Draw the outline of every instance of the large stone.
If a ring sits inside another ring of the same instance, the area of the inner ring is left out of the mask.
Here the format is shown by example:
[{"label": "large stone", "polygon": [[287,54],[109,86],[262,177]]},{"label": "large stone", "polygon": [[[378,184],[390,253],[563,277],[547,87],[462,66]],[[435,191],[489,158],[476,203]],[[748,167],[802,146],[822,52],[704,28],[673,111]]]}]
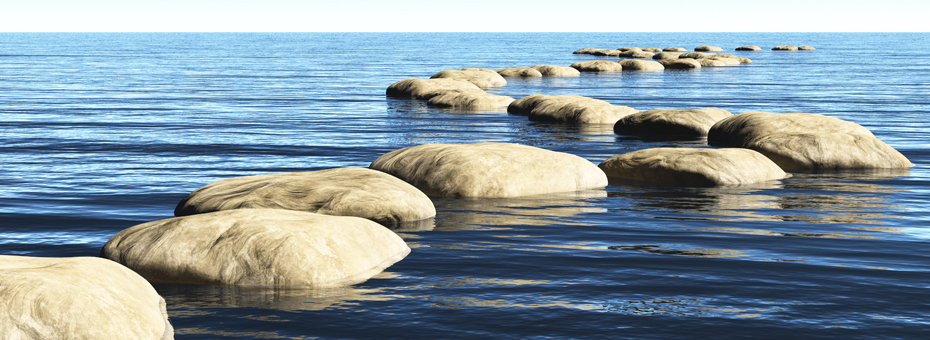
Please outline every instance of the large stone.
[{"label": "large stone", "polygon": [[725,110],[712,108],[684,110],[660,109],[646,111],[633,114],[621,118],[614,126],[615,133],[633,135],[672,135],[690,137],[704,137],[715,123],[723,119],[733,116],[733,114]]},{"label": "large stone", "polygon": [[594,53],[596,51],[601,50],[603,49],[591,48],[583,48],[573,52],[573,54],[587,54],[589,55]]},{"label": "large stone", "polygon": [[695,59],[686,58],[684,59],[666,59],[657,61],[667,69],[694,69],[701,68],[701,63]]},{"label": "large stone", "polygon": [[597,56],[617,56],[621,54],[621,51],[617,50],[610,50],[602,49],[596,51],[590,54]]},{"label": "large stone", "polygon": [[711,57],[712,59],[727,58],[736,60],[740,63],[752,63],[752,61],[748,58],[743,57],[735,56],[731,54],[718,54],[716,55]]},{"label": "large stone", "polygon": [[798,49],[798,47],[790,45],[780,45],[773,48],[772,49],[772,50],[781,51],[797,51]]},{"label": "large stone", "polygon": [[382,223],[393,223],[415,221],[434,217],[436,213],[434,206],[428,197],[416,188],[403,181],[385,173],[364,168],[349,167],[310,172],[294,172],[230,178],[217,181],[200,188],[189,194],[176,206],[175,216],[183,216],[235,209],[255,209],[262,208],[295,210],[329,215],[362,217]]},{"label": "large stone", "polygon": [[613,105],[605,101],[576,95],[546,95],[536,94],[518,99],[508,106],[508,112],[517,115],[528,115],[531,120],[555,121],[588,124],[613,124],[622,117],[638,112],[633,108],[625,106]]},{"label": "large stone", "polygon": [[640,48],[638,47],[621,47],[621,48],[616,49],[622,52],[632,51],[636,52],[640,52],[644,51]]},{"label": "large stone", "polygon": [[913,165],[902,155],[891,147],[875,138],[871,132],[855,123],[821,115],[797,112],[789,113],[745,112],[717,122],[708,132],[708,143],[712,145],[749,148],[763,153],[787,171],[830,169],[907,168]]},{"label": "large stone", "polygon": [[647,60],[635,60],[630,59],[618,61],[623,67],[623,71],[661,71],[666,68],[661,64],[655,61]]},{"label": "large stone", "polygon": [[542,75],[539,71],[533,68],[529,67],[516,67],[514,68],[510,68],[496,69],[495,71],[503,77],[515,77],[524,78],[537,77],[541,77]]},{"label": "large stone", "polygon": [[432,197],[474,198],[493,198],[514,197],[599,188],[606,186],[607,180],[603,172],[592,163],[578,156],[523,145],[500,143],[477,143],[473,144],[427,144],[396,150],[383,155],[373,162],[370,168],[391,174],[410,183]]},{"label": "large stone", "polygon": [[753,150],[737,148],[717,149],[695,148],[654,148],[631,152],[609,158],[598,165],[609,177],[687,186],[705,186],[742,185],[785,178],[787,174],[774,163],[763,155]]},{"label": "large stone", "polygon": [[481,68],[463,68],[465,69],[451,70],[447,70],[441,71],[431,76],[431,79],[440,79],[444,78],[468,81],[480,88],[486,88],[503,86],[507,84],[506,80],[499,74],[493,70]]},{"label": "large stone", "polygon": [[675,59],[679,59],[682,53],[676,52],[660,52],[655,54],[652,58],[656,60],[663,60],[670,59],[674,60]]},{"label": "large stone", "polygon": [[713,46],[708,46],[704,45],[706,46],[699,46],[694,49],[694,51],[699,51],[714,52],[723,51],[723,49],[719,47]]},{"label": "large stone", "polygon": [[802,50],[809,51],[815,50],[815,48],[811,46],[800,46],[799,45],[798,50]]},{"label": "large stone", "polygon": [[682,48],[678,47],[667,47],[663,49],[663,51],[668,52],[687,52],[687,49]]},{"label": "large stone", "polygon": [[645,59],[652,58],[656,54],[649,52],[639,51],[633,50],[628,51],[622,52],[617,55],[618,57],[627,58],[638,58]]},{"label": "large stone", "polygon": [[224,285],[264,287],[322,287],[346,285],[362,282],[406,256],[410,250],[403,240],[390,230],[372,221],[357,217],[324,215],[305,212],[279,209],[236,209],[168,219],[141,224],[119,232],[104,245],[100,255],[123,264],[153,283]]},{"label": "large stone", "polygon": [[571,67],[551,65],[537,65],[532,67],[538,71],[544,76],[577,76],[581,73],[576,69]]},{"label": "large stone", "polygon": [[758,46],[740,46],[742,47],[738,47],[734,50],[741,51],[761,51],[761,48]]},{"label": "large stone", "polygon": [[711,53],[695,52],[687,52],[689,53],[684,53],[679,56],[680,60],[682,58],[701,59],[708,58],[715,56],[716,54]]},{"label": "large stone", "polygon": [[481,89],[470,82],[463,80],[449,79],[445,78],[439,79],[424,79],[410,78],[390,84],[385,93],[390,96],[407,97],[415,99],[428,99],[450,91],[477,90]]},{"label": "large stone", "polygon": [[622,66],[614,61],[602,60],[591,60],[589,61],[577,62],[570,65],[571,67],[576,69],[581,72],[618,72],[622,71]]},{"label": "large stone", "polygon": [[466,91],[450,91],[434,97],[430,98],[427,103],[429,106],[446,107],[450,107],[471,110],[502,108],[506,107],[515,100],[510,96],[495,95],[489,94],[481,90],[470,90]]},{"label": "large stone", "polygon": [[148,282],[130,269],[105,259],[88,257],[58,258],[0,255],[0,339],[70,340],[75,339],[137,339],[168,340],[174,338],[173,328],[168,321],[165,302]]},{"label": "large stone", "polygon": [[657,53],[662,52],[662,49],[655,47],[646,47],[648,48],[643,48],[642,51],[647,52]]}]

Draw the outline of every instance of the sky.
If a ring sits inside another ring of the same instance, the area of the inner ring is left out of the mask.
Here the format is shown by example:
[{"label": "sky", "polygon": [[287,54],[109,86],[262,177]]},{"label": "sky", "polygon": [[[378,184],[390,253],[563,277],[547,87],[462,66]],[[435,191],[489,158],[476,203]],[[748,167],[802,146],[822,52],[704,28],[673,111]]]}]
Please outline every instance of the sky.
[{"label": "sky", "polygon": [[709,0],[585,0],[565,1],[543,0],[467,0],[461,1],[395,0],[391,1],[349,0],[317,1],[313,0],[0,0],[0,32],[926,32],[930,31],[930,0],[779,0],[757,1]]}]

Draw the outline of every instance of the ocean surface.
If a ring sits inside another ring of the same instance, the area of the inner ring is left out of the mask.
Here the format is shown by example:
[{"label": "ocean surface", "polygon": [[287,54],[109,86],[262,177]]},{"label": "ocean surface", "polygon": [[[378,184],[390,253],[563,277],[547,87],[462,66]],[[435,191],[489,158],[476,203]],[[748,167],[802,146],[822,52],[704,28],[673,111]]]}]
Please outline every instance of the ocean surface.
[{"label": "ocean surface", "polygon": [[[547,64],[567,66],[578,61],[615,58],[571,54],[581,48],[721,46],[730,54],[752,58],[753,64],[682,71],[584,74],[578,77],[517,79],[487,92],[518,98],[532,94],[575,94],[645,110],[660,108],[684,109],[713,107],[731,111],[810,112],[857,122],[916,164],[908,170],[849,171],[794,174],[792,178],[756,186],[708,188],[616,183],[603,189],[511,199],[434,199],[439,215],[430,222],[393,228],[413,249],[406,258],[364,283],[337,289],[239,289],[230,287],[154,285],[166,301],[177,339],[597,339],[614,338],[647,339],[919,339],[930,335],[930,60],[930,34],[836,33],[663,33],[109,34],[0,34],[0,43],[0,254],[52,257],[97,256],[104,243],[120,230],[145,222],[173,217],[174,206],[188,193],[211,182],[230,177],[367,165],[386,151],[427,143],[508,142],[575,154],[597,163],[615,155],[652,147],[708,147],[705,140],[653,140],[613,134],[611,126],[582,126],[530,121],[502,110],[466,111],[428,107],[421,101],[385,97],[387,85],[406,78],[427,78],[440,70],[470,67],[499,68]],[[817,51],[770,51],[782,44],[815,46]],[[742,45],[759,45],[763,52],[732,51]]]}]

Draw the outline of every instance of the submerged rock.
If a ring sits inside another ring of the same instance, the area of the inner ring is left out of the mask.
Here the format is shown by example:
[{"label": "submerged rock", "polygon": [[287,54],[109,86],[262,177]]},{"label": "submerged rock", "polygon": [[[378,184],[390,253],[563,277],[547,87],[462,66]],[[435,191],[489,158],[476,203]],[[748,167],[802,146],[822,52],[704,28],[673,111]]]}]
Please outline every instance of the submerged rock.
[{"label": "submerged rock", "polygon": [[532,67],[538,71],[544,76],[577,76],[581,73],[576,69],[571,67],[551,65],[537,65]]},{"label": "submerged rock", "polygon": [[665,69],[663,65],[655,61],[645,60],[628,60],[630,59],[618,61],[623,67],[623,71],[661,71]]},{"label": "submerged rock", "polygon": [[506,107],[515,100],[510,96],[495,95],[489,94],[481,90],[471,90],[467,91],[450,91],[434,97],[430,98],[427,104],[431,106],[444,107],[450,107],[473,110],[500,108]]},{"label": "submerged rock", "polygon": [[386,94],[390,96],[405,97],[409,97],[415,99],[428,99],[450,91],[481,90],[470,82],[464,80],[448,79],[424,79],[410,78],[393,83],[386,89]]},{"label": "submerged rock", "polygon": [[445,78],[449,79],[464,80],[470,82],[480,88],[486,88],[503,86],[507,84],[506,80],[499,74],[493,70],[481,68],[463,68],[465,69],[451,70],[447,70],[441,71],[431,76],[431,79],[440,79]]},{"label": "submerged rock", "polygon": [[694,51],[701,51],[714,52],[723,51],[723,49],[719,47],[713,46],[708,46],[704,45],[706,46],[699,46],[694,49]]},{"label": "submerged rock", "polygon": [[537,77],[541,77],[542,75],[539,71],[533,68],[529,67],[517,67],[513,68],[506,68],[494,70],[503,77],[515,77],[524,78]]},{"label": "submerged rock", "polygon": [[740,46],[742,47],[738,47],[734,50],[741,51],[761,51],[762,49],[758,46]]},{"label": "submerged rock", "polygon": [[719,149],[693,148],[655,148],[631,152],[609,158],[598,165],[609,177],[687,186],[705,186],[742,185],[786,178],[787,174],[768,158],[753,150],[737,148]]},{"label": "submerged rock", "polygon": [[569,66],[576,69],[581,72],[618,72],[622,71],[622,66],[616,62],[605,60],[589,60],[591,61],[576,62]]},{"label": "submerged rock", "polygon": [[781,51],[797,51],[798,49],[798,47],[790,45],[780,45],[773,48],[772,49],[772,50]]},{"label": "submerged rock", "polygon": [[683,110],[661,109],[651,110],[628,115],[617,121],[613,128],[616,134],[624,134],[641,135],[645,134],[654,135],[672,135],[690,137],[704,137],[715,123],[726,118],[733,116],[733,114],[725,110],[713,108]]},{"label": "submerged rock", "polygon": [[695,59],[686,58],[684,59],[669,59],[659,60],[658,62],[663,65],[667,69],[694,69],[701,68],[701,63]]},{"label": "submerged rock", "polygon": [[546,95],[536,94],[518,99],[508,106],[508,112],[517,115],[528,115],[531,120],[558,121],[572,123],[595,124],[613,124],[622,117],[639,112],[631,107],[614,105],[602,100],[573,95]]},{"label": "submerged rock", "polygon": [[426,144],[393,151],[383,155],[373,162],[370,168],[391,174],[410,183],[432,197],[474,198],[494,198],[513,197],[598,188],[607,186],[607,179],[603,172],[590,162],[578,156],[523,145],[500,143],[477,143],[473,144]]},{"label": "submerged rock", "polygon": [[356,216],[382,223],[394,223],[416,221],[434,217],[436,212],[431,200],[419,190],[405,182],[382,172],[364,168],[348,167],[309,172],[295,172],[230,178],[217,181],[200,188],[186,196],[175,208],[175,216],[183,216],[235,209],[255,209],[264,208],[293,210],[340,216]]},{"label": "submerged rock", "polygon": [[174,331],[168,320],[165,302],[148,282],[130,269],[106,259],[87,257],[57,258],[0,255],[0,303],[3,307],[0,316],[0,339],[68,340],[73,339],[138,339],[167,340],[174,339]]},{"label": "submerged rock", "polygon": [[405,242],[393,232],[372,221],[356,217],[323,215],[305,212],[279,209],[236,209],[168,219],[141,224],[119,232],[104,245],[101,256],[125,265],[151,282],[157,283],[278,287],[321,287],[347,285],[362,282],[405,257],[410,251]]}]

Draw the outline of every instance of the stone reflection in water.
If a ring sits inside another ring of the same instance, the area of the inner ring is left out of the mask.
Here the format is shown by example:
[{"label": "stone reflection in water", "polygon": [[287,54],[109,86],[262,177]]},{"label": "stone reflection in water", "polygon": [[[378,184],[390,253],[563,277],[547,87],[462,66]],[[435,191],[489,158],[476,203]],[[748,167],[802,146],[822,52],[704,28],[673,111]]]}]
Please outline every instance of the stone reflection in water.
[{"label": "stone reflection in water", "polygon": [[778,209],[777,197],[767,194],[767,189],[777,189],[780,185],[778,181],[772,181],[743,186],[699,187],[684,187],[610,178],[612,187],[608,187],[608,197],[616,197],[630,199],[635,206],[634,208],[612,208],[607,210],[616,212],[629,210],[652,214],[656,212],[669,212],[675,215],[654,216],[658,218],[667,218],[679,220],[768,221],[777,220],[777,217],[764,214],[764,210]]},{"label": "stone reflection in water", "polygon": [[489,199],[433,199],[437,210],[435,230],[470,230],[483,229],[487,226],[539,225],[563,224],[572,225],[582,225],[582,221],[572,218],[577,215],[587,213],[598,213],[607,211],[596,200],[607,196],[607,192],[602,189],[588,190],[511,198]]},{"label": "stone reflection in water", "polygon": [[659,254],[679,255],[688,256],[713,258],[730,257],[745,257],[749,255],[737,250],[723,249],[695,248],[676,249],[674,248],[667,248],[660,245],[635,245],[633,246],[609,246],[608,249],[615,250],[627,250],[640,251]]},{"label": "stone reflection in water", "polygon": [[706,300],[683,298],[675,298],[671,299],[631,300],[612,300],[601,305],[602,309],[608,312],[613,312],[636,315],[664,315],[695,316],[700,317],[704,316],[721,317],[750,318],[756,318],[761,317],[765,313],[775,312],[784,310],[784,308],[778,307],[754,308],[717,308],[705,305]]},{"label": "stone reflection in water", "polygon": [[520,122],[517,124],[511,124],[510,129],[515,137],[510,141],[516,143],[522,143],[529,142],[533,145],[540,144],[562,144],[562,142],[614,142],[613,126],[610,124],[572,124],[552,122]]},{"label": "stone reflection in water", "polygon": [[799,173],[793,173],[792,177],[784,181],[784,188],[796,190],[837,191],[867,193],[891,193],[903,190],[892,186],[875,182],[890,181],[896,178],[909,176],[911,170],[905,169],[862,169],[860,170],[846,170]]}]

